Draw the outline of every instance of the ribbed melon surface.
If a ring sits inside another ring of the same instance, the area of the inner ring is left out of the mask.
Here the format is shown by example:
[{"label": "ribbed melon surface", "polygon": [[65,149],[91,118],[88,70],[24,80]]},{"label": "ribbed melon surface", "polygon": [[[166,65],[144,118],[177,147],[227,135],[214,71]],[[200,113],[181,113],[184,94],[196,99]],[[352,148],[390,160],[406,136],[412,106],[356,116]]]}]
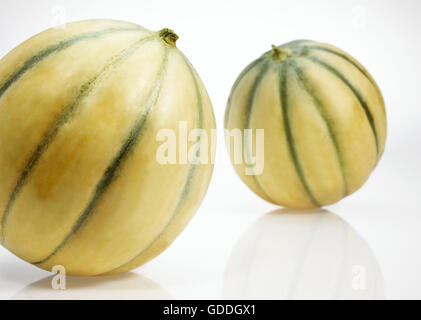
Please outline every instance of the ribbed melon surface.
[{"label": "ribbed melon surface", "polygon": [[[2,244],[19,257],[49,271],[55,265],[65,265],[68,274],[91,275],[122,272],[137,267],[154,257],[168,246],[185,226],[205,195],[213,169],[212,164],[185,163],[162,165],[156,159],[156,151],[162,143],[155,139],[160,129],[172,129],[177,134],[180,121],[186,124],[188,130],[199,128],[208,132],[216,126],[211,104],[205,89],[194,69],[181,52],[158,32],[152,32],[134,24],[110,20],[91,20],[68,24],[63,28],[47,30],[26,41],[0,60],[0,227]],[[202,141],[188,141],[189,146]]]},{"label": "ribbed melon surface", "polygon": [[[251,164],[234,162],[234,148],[230,148],[231,154],[235,169],[243,181],[258,195],[270,202],[292,208],[310,208],[331,204],[354,192],[362,186],[376,165],[383,152],[386,138],[386,114],[382,96],[376,83],[363,66],[353,58],[341,50],[330,45],[307,40],[299,40],[275,48],[253,62],[240,74],[231,91],[225,115],[225,128],[230,132],[235,129],[253,129],[264,129],[264,170],[259,174],[246,175],[246,170]],[[253,150],[245,148],[245,157],[254,157]]]}]

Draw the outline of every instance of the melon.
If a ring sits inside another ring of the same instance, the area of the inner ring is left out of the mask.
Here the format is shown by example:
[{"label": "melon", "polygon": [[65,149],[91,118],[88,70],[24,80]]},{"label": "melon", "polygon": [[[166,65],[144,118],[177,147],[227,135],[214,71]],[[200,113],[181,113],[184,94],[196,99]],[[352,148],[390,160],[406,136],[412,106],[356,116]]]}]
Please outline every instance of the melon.
[{"label": "melon", "polygon": [[[233,130],[256,132],[260,128],[264,133],[264,141],[260,147],[264,154],[257,154],[259,147],[251,135],[244,134],[244,161],[234,161],[236,148],[230,148],[230,156],[236,171],[242,180],[260,197],[272,203],[291,208],[302,209],[318,207],[334,203],[358,190],[365,182],[383,154],[386,137],[386,115],[384,103],[380,90],[374,79],[358,61],[342,50],[331,45],[308,40],[298,40],[273,48],[247,66],[234,83],[227,104],[225,116],[226,142],[231,143]],[[246,159],[264,158],[261,172],[256,171],[252,162]]]},{"label": "melon", "polygon": [[[157,149],[163,145],[156,136],[163,130],[171,130],[177,135],[180,121],[189,130],[200,129],[207,134],[215,128],[215,120],[211,104],[205,88],[191,64],[176,46],[177,35],[169,29],[153,32],[132,23],[110,20],[86,20],[47,30],[24,42],[0,60],[0,237],[2,245],[22,259],[48,271],[57,265],[64,266],[68,275],[95,275],[121,273],[138,267],[156,256],[170,245],[187,224],[205,196],[213,169],[212,162],[189,161],[172,164],[163,164],[157,160]],[[207,149],[203,136],[198,136],[185,142],[187,148],[196,145]]]}]

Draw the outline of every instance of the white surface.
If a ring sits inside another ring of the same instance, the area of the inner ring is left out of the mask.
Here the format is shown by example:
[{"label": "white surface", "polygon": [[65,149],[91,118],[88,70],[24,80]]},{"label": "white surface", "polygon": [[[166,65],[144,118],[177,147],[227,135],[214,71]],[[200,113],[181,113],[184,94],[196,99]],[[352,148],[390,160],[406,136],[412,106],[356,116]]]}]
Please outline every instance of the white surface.
[{"label": "white surface", "polygon": [[[387,1],[219,1],[57,1],[1,0],[0,5],[0,57],[25,39],[61,20],[57,12],[64,12],[68,21],[92,18],[111,18],[131,21],[155,30],[167,27],[174,29],[180,37],[177,44],[195,66],[207,88],[214,106],[220,133],[223,125],[223,113],[230,88],[238,73],[250,62],[269,48],[272,43],[279,44],[295,39],[306,38],[335,44],[355,56],[373,75],[382,90],[386,103],[389,130],[385,154],[379,165],[366,184],[357,193],[326,209],[331,212],[328,225],[316,226],[317,236],[313,236],[312,218],[305,218],[308,231],[285,211],[278,213],[278,218],[266,215],[277,208],[256,197],[238,178],[228,162],[220,135],[216,167],[208,195],[191,223],[171,247],[159,257],[132,273],[108,278],[68,279],[68,288],[64,293],[50,289],[49,274],[18,259],[0,247],[0,298],[177,298],[216,298],[249,296],[270,298],[327,297],[421,298],[421,218],[418,204],[421,176],[419,166],[421,160],[419,84],[421,44],[419,40],[421,2],[416,0]],[[362,265],[367,271],[366,291],[355,292],[355,269]],[[326,275],[326,269],[338,274],[336,282]],[[332,243],[344,241],[339,247],[332,248]],[[340,258],[343,252],[349,254],[345,260]]]}]

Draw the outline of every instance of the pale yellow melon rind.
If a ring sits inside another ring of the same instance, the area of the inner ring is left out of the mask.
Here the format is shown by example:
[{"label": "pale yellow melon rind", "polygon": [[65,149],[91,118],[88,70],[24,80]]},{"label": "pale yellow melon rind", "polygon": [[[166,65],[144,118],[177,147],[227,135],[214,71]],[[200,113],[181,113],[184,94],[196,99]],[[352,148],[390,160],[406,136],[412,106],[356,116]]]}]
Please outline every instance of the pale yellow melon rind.
[{"label": "pale yellow melon rind", "polygon": [[[78,94],[78,88],[93,87],[79,100],[77,110],[69,121],[59,128],[50,145],[44,150],[28,176],[7,217],[4,232],[4,245],[18,256],[47,270],[58,264],[65,265],[68,275],[95,275],[108,272],[119,273],[144,263],[167,247],[187,224],[198,207],[206,192],[213,169],[213,163],[198,164],[188,189],[183,190],[190,171],[190,164],[160,165],[155,158],[158,143],[155,138],[159,128],[173,129],[177,132],[179,121],[187,122],[188,130],[197,128],[198,92],[202,98],[201,124],[210,137],[215,121],[210,101],[203,85],[176,48],[159,38],[159,34],[142,29],[115,38],[110,34],[100,40],[79,42],[47,58],[30,70],[8,89],[0,103],[7,98],[7,108],[13,111],[13,92],[22,92],[23,88],[35,97],[43,98],[51,107],[27,117],[35,134],[31,144],[36,146],[63,110]],[[112,180],[96,199],[98,187],[130,134],[135,122],[145,115],[146,108],[151,108],[136,142],[118,166]],[[51,79],[43,77],[42,64],[64,69],[63,74],[71,74],[62,91],[55,94],[52,98],[40,89],[30,92],[31,77],[38,72],[40,81],[54,85],[56,76],[59,81],[60,74],[48,73]],[[0,183],[3,210],[10,195],[8,191],[16,182],[26,159],[15,162],[10,161],[13,147],[10,152],[3,152],[0,160],[8,161],[9,171],[0,171],[9,183]],[[66,71],[66,58],[78,56],[85,51],[90,68],[83,68],[84,58],[73,70],[69,63]],[[22,141],[21,151],[26,151],[29,157],[34,148]],[[127,262],[143,251],[142,257],[128,268]],[[119,62],[104,70],[104,65],[117,58]],[[132,50],[122,59],[118,58],[122,50]],[[89,213],[75,230],[82,213]],[[183,204],[178,206],[176,218],[172,216],[178,202]],[[19,124],[20,115],[16,114],[15,126]],[[141,43],[136,50],[131,49],[137,42]],[[23,139],[21,135],[15,134],[12,138]],[[28,110],[34,102],[28,99]],[[28,81],[27,89],[20,86]],[[74,90],[65,91],[73,85]],[[34,45],[41,46],[37,40]]]},{"label": "pale yellow melon rind", "polygon": [[[331,204],[356,191],[363,185],[383,154],[386,136],[386,117],[383,98],[377,85],[367,70],[353,58],[338,48],[308,40],[300,40],[279,47],[289,54],[283,62],[272,58],[273,54],[269,51],[263,55],[260,64],[269,63],[266,78],[271,80],[262,81],[255,95],[260,97],[250,110],[250,129],[265,129],[265,169],[263,173],[253,178],[245,174],[244,166],[235,165],[237,174],[252,190],[266,200],[288,207],[302,209]],[[236,90],[231,92],[225,118],[228,130],[243,129],[247,110],[247,99],[254,87],[250,84],[257,80],[257,73],[249,70],[235,84]],[[287,69],[285,82],[286,90],[282,98],[282,74],[278,79],[270,74],[275,74],[275,69]],[[258,189],[264,189],[266,196]],[[256,179],[261,184],[256,187]]]},{"label": "pale yellow melon rind", "polygon": [[[197,209],[200,202],[204,198],[209,185],[213,170],[213,166],[204,165],[205,164],[190,164],[187,174],[184,179],[182,188],[177,203],[173,208],[166,224],[149,245],[141,250],[131,259],[117,268],[105,273],[110,274],[121,273],[136,268],[157,256],[169,246],[175,239],[178,234],[180,229],[184,229]],[[211,130],[215,128],[215,120],[211,105],[211,102],[204,86],[197,73],[184,56],[180,57],[184,60],[185,65],[196,88],[196,101],[195,120],[197,127],[205,129],[209,139],[212,134]],[[207,145],[209,156],[212,152],[212,144]],[[195,192],[188,192],[188,190],[195,190]],[[200,201],[196,201],[199,196]]]}]

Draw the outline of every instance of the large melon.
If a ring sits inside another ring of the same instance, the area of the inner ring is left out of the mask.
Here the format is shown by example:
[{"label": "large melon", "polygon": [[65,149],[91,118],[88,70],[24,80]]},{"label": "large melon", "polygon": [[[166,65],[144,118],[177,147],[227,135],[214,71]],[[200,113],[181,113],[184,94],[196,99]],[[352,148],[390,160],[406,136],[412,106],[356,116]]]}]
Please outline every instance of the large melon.
[{"label": "large melon", "polygon": [[[63,265],[71,275],[93,275],[123,272],[134,268],[153,258],[165,249],[183,229],[198,207],[206,192],[213,169],[212,164],[194,161],[175,164],[161,164],[156,158],[157,150],[164,143],[156,139],[160,129],[172,129],[177,135],[180,121],[187,130],[202,128],[207,133],[216,126],[211,104],[205,89],[193,67],[175,45],[177,36],[168,29],[153,32],[131,23],[108,20],[91,20],[67,24],[63,27],[45,31],[24,42],[0,61],[0,230],[2,244],[19,257],[39,267],[49,270],[56,265]],[[197,139],[186,142],[188,147],[205,143],[198,134]]]},{"label": "large melon", "polygon": [[[311,208],[334,203],[354,192],[361,187],[377,164],[383,152],[386,138],[386,117],[383,99],[378,86],[363,66],[348,54],[333,46],[306,40],[299,40],[277,47],[263,55],[248,66],[240,75],[232,88],[225,114],[225,127],[231,135],[233,129],[253,129],[252,134],[257,129],[264,129],[264,168],[262,172],[246,172],[252,165],[251,161],[234,162],[235,148],[231,147],[231,158],[240,177],[256,194],[270,202],[292,208]],[[253,149],[259,150],[255,144],[251,149],[250,135],[244,135],[244,146],[245,160],[253,158]]]}]

